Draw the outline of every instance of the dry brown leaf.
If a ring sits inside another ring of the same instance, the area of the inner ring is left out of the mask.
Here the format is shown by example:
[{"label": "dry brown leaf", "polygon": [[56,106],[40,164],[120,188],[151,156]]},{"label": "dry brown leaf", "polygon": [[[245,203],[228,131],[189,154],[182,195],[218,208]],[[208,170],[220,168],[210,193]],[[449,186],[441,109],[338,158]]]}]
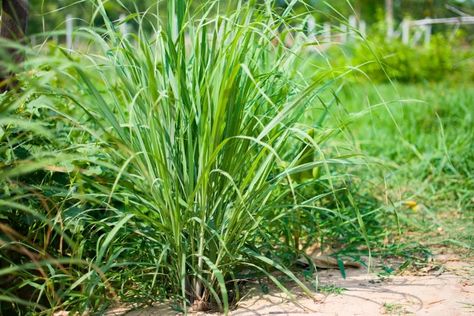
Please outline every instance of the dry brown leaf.
[{"label": "dry brown leaf", "polygon": [[[328,269],[339,269],[339,267],[337,259],[333,257],[326,255],[314,254],[310,256],[314,263],[317,268]],[[357,262],[348,260],[343,260],[344,267],[361,268],[361,264]],[[307,265],[307,259],[304,257],[300,257],[297,262],[303,265]]]}]

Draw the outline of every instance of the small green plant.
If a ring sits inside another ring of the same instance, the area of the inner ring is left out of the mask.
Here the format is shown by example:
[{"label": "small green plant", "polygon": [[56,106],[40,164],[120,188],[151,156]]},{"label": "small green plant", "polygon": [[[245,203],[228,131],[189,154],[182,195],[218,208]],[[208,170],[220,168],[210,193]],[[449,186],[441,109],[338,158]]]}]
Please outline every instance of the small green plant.
[{"label": "small green plant", "polygon": [[339,287],[333,284],[329,284],[331,285],[321,285],[318,287],[318,291],[323,294],[328,295],[332,294],[335,295],[341,295],[346,289],[342,287]]},{"label": "small green plant", "polygon": [[410,314],[405,308],[402,304],[394,303],[384,303],[383,306],[383,312],[384,314],[395,315],[403,315]]}]

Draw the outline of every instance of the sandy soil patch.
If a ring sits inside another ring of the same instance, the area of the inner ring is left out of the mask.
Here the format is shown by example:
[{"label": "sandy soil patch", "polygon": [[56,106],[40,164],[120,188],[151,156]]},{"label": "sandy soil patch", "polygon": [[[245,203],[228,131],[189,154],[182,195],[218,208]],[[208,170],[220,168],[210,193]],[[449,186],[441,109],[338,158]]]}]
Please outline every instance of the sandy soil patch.
[{"label": "sandy soil patch", "polygon": [[[294,287],[293,292],[297,299],[297,304],[290,302],[286,296],[278,291],[272,290],[267,294],[256,288],[251,288],[230,314],[236,316],[287,315],[403,315],[411,314],[416,315],[474,315],[474,261],[469,259],[461,260],[452,256],[442,255],[437,257],[435,262],[419,270],[395,276],[383,277],[374,273],[369,273],[363,269],[348,269],[345,280],[337,270],[320,270],[319,275],[319,283],[324,293],[317,293],[314,300],[302,295],[298,289]],[[167,306],[157,306],[127,312],[123,309],[111,311],[108,315],[146,316],[171,315],[178,315]],[[217,315],[219,313],[190,313],[198,316]]]}]

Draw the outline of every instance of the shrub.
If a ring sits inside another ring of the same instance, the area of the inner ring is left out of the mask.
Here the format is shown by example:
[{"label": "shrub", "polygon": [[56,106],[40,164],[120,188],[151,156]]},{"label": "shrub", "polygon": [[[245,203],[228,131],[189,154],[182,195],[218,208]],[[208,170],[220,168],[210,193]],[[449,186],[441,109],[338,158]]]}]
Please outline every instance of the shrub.
[{"label": "shrub", "polygon": [[[372,43],[376,56],[380,58],[380,65],[376,62],[372,62],[372,64],[362,68],[371,79],[382,81],[389,79],[404,82],[414,82],[422,80],[435,81],[443,79],[454,70],[454,58],[451,47],[445,43],[445,40],[441,35],[433,36],[432,41],[428,47],[419,47],[406,45],[397,40],[389,41],[377,39]],[[361,44],[354,50],[353,64],[362,64],[368,61],[367,56],[374,56],[366,45]]]},{"label": "shrub", "polygon": [[357,67],[365,74],[361,76],[355,71],[355,78],[364,80],[369,77],[371,81],[382,82],[392,80],[402,82],[439,81],[446,79],[455,79],[472,80],[473,76],[472,67],[472,53],[464,47],[462,34],[451,39],[440,33],[433,35],[429,46],[405,44],[399,39],[386,40],[384,34],[375,31],[370,33],[367,39],[354,42],[345,47],[334,47],[330,49],[327,55],[332,64],[336,68],[345,68],[348,64],[352,67]]}]

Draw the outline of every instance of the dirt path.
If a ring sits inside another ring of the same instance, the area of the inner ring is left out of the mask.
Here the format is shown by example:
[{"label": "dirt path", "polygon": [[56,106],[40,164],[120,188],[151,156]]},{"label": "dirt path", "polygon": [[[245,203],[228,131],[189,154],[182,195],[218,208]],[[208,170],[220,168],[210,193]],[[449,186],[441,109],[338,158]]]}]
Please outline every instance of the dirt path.
[{"label": "dirt path", "polygon": [[[298,297],[299,307],[285,300],[283,296],[276,294],[261,295],[242,301],[231,315],[312,315],[377,315],[386,314],[403,315],[407,314],[426,315],[474,315],[474,272],[471,265],[456,262],[456,270],[449,270],[439,275],[433,274],[414,276],[395,276],[382,279],[375,275],[356,270],[348,270],[347,279],[343,279],[337,271],[321,271],[320,276],[320,282],[323,288],[334,293],[323,296],[318,296],[319,301],[315,302],[303,296]],[[470,277],[466,274],[470,269]]]},{"label": "dirt path", "polygon": [[[435,262],[414,273],[387,277],[381,277],[373,273],[368,274],[366,270],[360,269],[354,269],[346,270],[347,276],[343,279],[338,270],[323,270],[319,272],[319,280],[321,288],[325,294],[318,293],[316,302],[302,295],[297,295],[298,306],[290,302],[283,294],[273,290],[268,294],[262,294],[261,290],[253,289],[237,304],[237,308],[230,313],[235,316],[288,315],[294,316],[299,315],[402,315],[410,314],[419,315],[474,315],[474,260],[460,260],[451,256],[438,256]],[[132,311],[125,314],[129,316],[178,315],[168,308],[161,306]],[[201,316],[217,314],[194,313]],[[108,315],[118,315],[112,313]]]}]

